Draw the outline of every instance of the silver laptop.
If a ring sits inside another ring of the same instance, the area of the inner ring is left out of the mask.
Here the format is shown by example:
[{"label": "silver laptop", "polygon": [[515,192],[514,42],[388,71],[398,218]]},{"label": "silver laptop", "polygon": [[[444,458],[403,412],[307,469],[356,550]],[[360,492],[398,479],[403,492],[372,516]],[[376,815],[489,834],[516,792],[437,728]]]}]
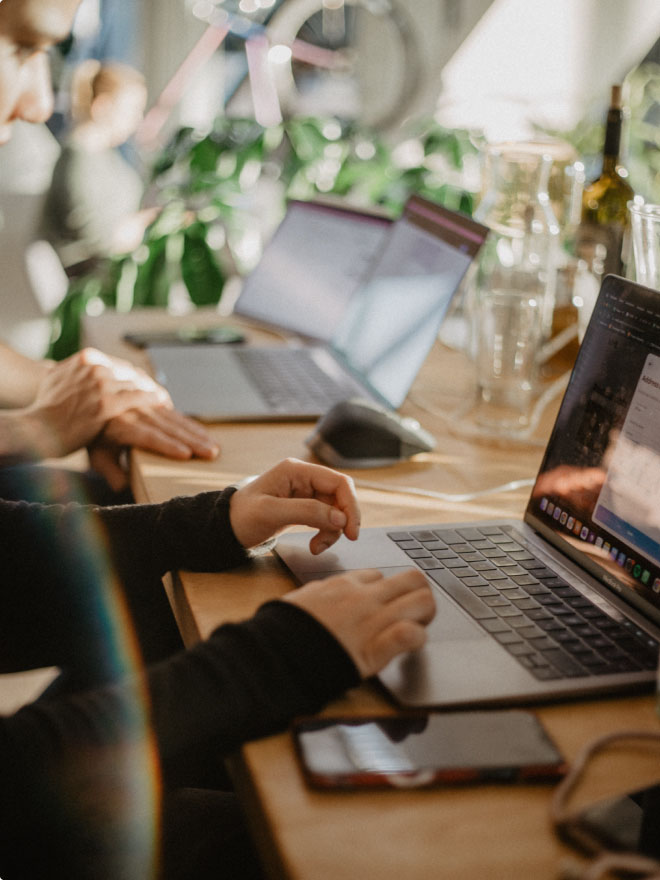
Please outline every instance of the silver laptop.
[{"label": "silver laptop", "polygon": [[[330,344],[281,346],[157,346],[148,350],[157,379],[168,389],[177,408],[206,421],[315,419],[341,400],[358,395],[395,410],[402,403],[437,336],[440,324],[466,271],[487,235],[487,227],[415,195],[407,203],[401,218],[392,224],[368,275],[341,308],[342,315],[336,323],[336,306],[321,296],[316,303],[317,338],[321,338],[325,305],[334,328]],[[309,290],[301,290],[297,310],[289,299],[286,309],[308,316]]]},{"label": "silver laptop", "polygon": [[330,344],[352,296],[367,276],[386,239],[393,220],[381,215],[331,203],[290,200],[284,218],[265,247],[258,264],[245,279],[233,310],[235,314],[275,329],[288,331],[313,340]]},{"label": "silver laptop", "polygon": [[522,521],[480,522],[365,529],[356,544],[343,540],[318,558],[307,552],[308,532],[291,532],[279,538],[276,551],[299,583],[347,570],[377,568],[388,574],[412,565],[422,567],[433,587],[438,609],[424,649],[393,661],[378,677],[387,690],[402,704],[414,706],[455,706],[525,702],[637,691],[655,686],[660,628],[660,295],[656,292],[612,275],[605,278]]}]

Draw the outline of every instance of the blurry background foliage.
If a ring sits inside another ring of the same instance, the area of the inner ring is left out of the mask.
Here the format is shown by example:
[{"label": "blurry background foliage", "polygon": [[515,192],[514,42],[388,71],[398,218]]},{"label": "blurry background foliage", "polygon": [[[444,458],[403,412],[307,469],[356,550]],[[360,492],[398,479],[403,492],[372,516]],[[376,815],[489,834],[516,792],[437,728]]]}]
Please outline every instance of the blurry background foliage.
[{"label": "blurry background foliage", "polygon": [[[660,65],[654,62],[646,62],[632,70],[624,79],[625,129],[621,146],[621,160],[628,173],[629,181],[635,192],[647,202],[660,204]],[[605,113],[601,107],[602,118],[581,120],[572,130],[557,130],[538,126],[538,131],[570,143],[584,162],[587,180],[595,179],[600,174],[605,130]]]},{"label": "blurry background foliage", "polygon": [[[80,348],[80,316],[110,307],[123,311],[146,306],[172,306],[172,296],[183,295],[193,307],[218,304],[227,277],[248,272],[260,254],[257,248],[247,257],[240,242],[265,212],[264,197],[276,222],[283,216],[287,198],[307,200],[327,196],[341,197],[358,206],[379,207],[396,217],[409,194],[416,192],[451,209],[472,214],[480,191],[479,134],[444,128],[432,119],[419,119],[408,126],[394,146],[378,134],[333,118],[296,118],[266,129],[251,119],[221,117],[205,136],[189,128],[180,129],[154,162],[147,202],[162,209],[147,230],[141,246],[134,252],[100,261],[90,273],[73,280],[67,295],[54,314],[49,356],[60,360]],[[636,68],[625,78],[625,94],[628,118],[623,157],[633,189],[648,202],[660,203],[660,65],[648,62]],[[604,133],[604,113],[599,118],[582,120],[572,131],[537,130],[571,143],[584,162],[588,180],[599,175]]]},{"label": "blurry background foliage", "polygon": [[131,253],[99,261],[88,274],[73,279],[67,295],[54,314],[49,356],[59,360],[79,349],[81,318],[84,313],[97,314],[108,306],[124,312],[136,307],[171,306],[173,295],[187,297],[193,306],[218,304],[227,277],[249,271],[259,253],[246,260],[239,243],[251,224],[256,223],[265,197],[276,220],[282,218],[287,198],[308,200],[324,196],[343,197],[355,205],[381,208],[396,217],[412,192],[471,215],[478,186],[478,150],[467,131],[445,129],[431,119],[419,119],[409,126],[396,146],[389,145],[381,136],[333,118],[296,118],[266,129],[253,120],[221,117],[208,134],[202,135],[189,128],[179,130],[154,163],[146,203],[162,208],[155,221],[147,228],[141,247]]}]

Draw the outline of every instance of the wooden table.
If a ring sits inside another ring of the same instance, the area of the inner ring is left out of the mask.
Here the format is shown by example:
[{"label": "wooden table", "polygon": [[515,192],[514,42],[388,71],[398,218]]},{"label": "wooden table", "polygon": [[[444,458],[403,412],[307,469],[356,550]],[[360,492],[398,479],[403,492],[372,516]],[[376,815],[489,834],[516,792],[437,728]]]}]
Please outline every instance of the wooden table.
[{"label": "wooden table", "polygon": [[[419,792],[406,791],[345,793],[314,792],[304,785],[288,732],[246,745],[232,763],[237,789],[244,801],[270,877],[303,880],[403,880],[455,880],[459,878],[557,878],[561,859],[573,854],[553,835],[548,816],[551,788],[542,785],[455,787]],[[406,524],[522,515],[529,489],[490,494],[466,502],[407,494],[409,486],[446,494],[471,493],[535,475],[553,415],[550,411],[541,426],[540,444],[500,444],[468,437],[456,430],[457,414],[471,394],[472,376],[463,356],[438,344],[427,360],[402,411],[419,419],[439,440],[435,451],[394,467],[354,472],[365,526]],[[306,423],[227,424],[210,427],[223,449],[217,462],[176,463],[140,451],[133,455],[133,484],[139,500],[161,501],[173,495],[218,488],[264,470],[285,456],[309,458],[304,441],[311,427]],[[263,601],[286,592],[292,585],[273,557],[265,556],[246,569],[220,574],[179,574],[170,583],[170,596],[186,641],[206,637],[219,622],[238,620],[250,615]],[[660,730],[651,696],[589,701],[534,707],[569,761],[592,737],[622,729]],[[628,786],[660,779],[659,748],[627,749],[595,763],[584,790],[584,798],[627,790]],[[137,352],[120,342],[120,329],[170,324],[182,320],[150,312],[85,320],[86,342],[134,359]],[[325,709],[330,714],[394,710],[376,689],[365,683]],[[196,315],[196,321],[216,321],[216,313]],[[391,491],[361,485],[362,480],[388,487]],[[250,337],[259,342],[259,332],[248,329]]]}]

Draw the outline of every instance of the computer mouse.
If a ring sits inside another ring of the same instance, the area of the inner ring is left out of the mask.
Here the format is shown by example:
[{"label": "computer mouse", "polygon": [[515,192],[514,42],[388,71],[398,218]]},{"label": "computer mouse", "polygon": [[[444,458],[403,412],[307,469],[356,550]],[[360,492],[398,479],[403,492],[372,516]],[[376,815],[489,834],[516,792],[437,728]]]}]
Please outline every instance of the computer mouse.
[{"label": "computer mouse", "polygon": [[334,467],[349,468],[383,467],[408,458],[415,454],[432,450],[435,446],[435,438],[414,419],[403,417],[392,411],[362,398],[351,398],[336,404],[319,419],[312,434],[306,440],[307,445],[321,461]]}]

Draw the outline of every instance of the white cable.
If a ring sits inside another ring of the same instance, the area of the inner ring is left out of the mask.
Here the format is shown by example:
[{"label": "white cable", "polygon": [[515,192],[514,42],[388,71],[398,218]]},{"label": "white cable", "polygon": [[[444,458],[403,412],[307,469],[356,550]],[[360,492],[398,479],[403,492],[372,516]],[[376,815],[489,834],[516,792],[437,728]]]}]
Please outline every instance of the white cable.
[{"label": "white cable", "polygon": [[543,439],[536,440],[533,436],[548,404],[556,397],[564,392],[570,377],[569,370],[549,384],[536,401],[527,426],[522,430],[509,433],[498,433],[481,426],[476,423],[467,423],[465,420],[475,405],[472,401],[454,411],[446,412],[428,406],[420,400],[416,394],[410,396],[416,406],[433,416],[441,419],[447,423],[450,432],[463,436],[477,437],[494,441],[520,442],[545,448],[547,441]]},{"label": "white cable", "polygon": [[529,478],[511,481],[502,485],[470,493],[453,494],[440,492],[413,487],[391,485],[359,479],[354,479],[354,483],[358,487],[378,490],[392,493],[416,495],[435,499],[447,502],[461,503],[471,501],[489,495],[512,491],[523,488],[532,486],[536,480]]}]

